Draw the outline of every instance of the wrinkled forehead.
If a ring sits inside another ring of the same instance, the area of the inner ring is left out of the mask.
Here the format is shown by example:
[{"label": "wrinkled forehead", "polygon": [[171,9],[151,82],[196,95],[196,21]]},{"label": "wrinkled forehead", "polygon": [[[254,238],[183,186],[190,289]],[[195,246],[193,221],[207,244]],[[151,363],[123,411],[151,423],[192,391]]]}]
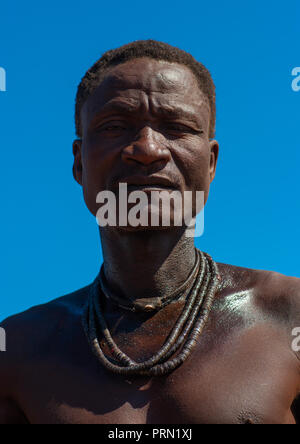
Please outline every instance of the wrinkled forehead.
[{"label": "wrinkled forehead", "polygon": [[200,90],[199,85],[195,76],[189,68],[179,64],[145,58],[140,58],[129,61],[111,68],[106,74],[100,84],[93,93],[87,100],[83,107],[84,113],[90,116],[118,97],[127,99],[129,103],[136,105],[140,102],[150,98],[155,103],[159,105],[165,105],[177,103],[182,105],[186,108],[192,109],[196,112],[209,113],[209,103],[205,94]]},{"label": "wrinkled forehead", "polygon": [[197,83],[196,79],[191,71],[183,65],[150,59],[143,58],[141,59],[135,59],[112,68],[104,79],[103,86],[110,87],[117,89],[128,88],[137,88],[145,90],[145,92],[150,92],[155,91],[163,93],[166,92],[171,92],[175,89],[183,93],[186,87],[197,88]]}]

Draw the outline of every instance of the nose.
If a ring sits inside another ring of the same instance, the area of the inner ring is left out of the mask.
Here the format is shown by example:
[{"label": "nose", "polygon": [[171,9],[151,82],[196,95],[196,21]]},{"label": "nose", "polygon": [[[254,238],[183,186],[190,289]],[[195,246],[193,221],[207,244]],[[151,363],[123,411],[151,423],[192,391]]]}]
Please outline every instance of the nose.
[{"label": "nose", "polygon": [[166,163],[171,157],[170,152],[159,140],[159,136],[151,127],[147,126],[140,130],[135,140],[128,146],[123,150],[122,155],[123,160],[129,163],[136,162],[147,166],[153,163],[158,162]]}]

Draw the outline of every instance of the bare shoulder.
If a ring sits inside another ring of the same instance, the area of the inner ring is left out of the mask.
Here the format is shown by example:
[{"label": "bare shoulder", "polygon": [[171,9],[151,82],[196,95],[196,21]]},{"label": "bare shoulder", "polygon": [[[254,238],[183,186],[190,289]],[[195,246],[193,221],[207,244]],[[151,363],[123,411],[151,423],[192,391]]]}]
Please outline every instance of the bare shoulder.
[{"label": "bare shoulder", "polygon": [[259,303],[267,309],[269,308],[275,312],[285,307],[285,311],[292,309],[293,316],[299,316],[300,302],[300,278],[288,276],[274,271],[258,270],[225,264],[218,264],[219,269],[222,277],[222,285],[223,289],[238,290],[248,290],[252,289],[255,293],[257,303]]},{"label": "bare shoulder", "polygon": [[86,300],[90,285],[79,290],[51,301],[45,304],[35,306],[19,314],[14,315],[6,319],[0,323],[0,327],[5,334],[5,352],[0,352],[0,399],[10,395],[15,386],[15,382],[18,378],[18,374],[24,366],[30,363],[30,365],[48,353],[60,343],[62,337],[67,338],[72,338],[72,330],[78,330],[78,324],[80,321],[82,310]]},{"label": "bare shoulder", "polygon": [[229,292],[240,291],[248,291],[252,290],[253,298],[253,302],[263,310],[275,316],[277,315],[291,322],[297,322],[300,327],[300,279],[296,277],[291,277],[272,271],[251,269],[225,264],[218,264],[222,280],[222,289]]},{"label": "bare shoulder", "polygon": [[266,312],[275,317],[279,320],[282,321],[291,328],[300,327],[300,278],[287,276],[276,272],[268,271],[260,271],[260,280],[258,283],[257,288],[256,303]]}]

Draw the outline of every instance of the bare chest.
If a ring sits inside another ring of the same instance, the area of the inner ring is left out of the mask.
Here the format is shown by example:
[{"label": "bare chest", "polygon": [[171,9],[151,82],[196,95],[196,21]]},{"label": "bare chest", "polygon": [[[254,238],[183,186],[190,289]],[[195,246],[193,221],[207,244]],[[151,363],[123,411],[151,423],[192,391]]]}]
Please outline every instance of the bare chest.
[{"label": "bare chest", "polygon": [[271,327],[258,325],[231,335],[225,334],[216,336],[209,328],[188,360],[169,376],[150,378],[128,378],[120,377],[105,371],[88,350],[86,356],[71,356],[65,361],[57,358],[40,363],[32,368],[24,369],[24,389],[21,394],[20,405],[30,423],[147,424],[163,424],[224,423],[229,424],[246,423],[295,423],[294,419],[290,411],[290,406],[295,396],[297,370],[280,333]]}]

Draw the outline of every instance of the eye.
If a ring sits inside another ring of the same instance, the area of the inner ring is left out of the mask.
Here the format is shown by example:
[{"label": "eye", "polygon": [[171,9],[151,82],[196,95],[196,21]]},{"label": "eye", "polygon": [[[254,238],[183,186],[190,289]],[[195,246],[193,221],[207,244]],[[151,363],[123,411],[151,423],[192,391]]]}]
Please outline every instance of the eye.
[{"label": "eye", "polygon": [[186,125],[174,122],[170,122],[165,124],[165,130],[170,133],[175,134],[188,134],[186,133],[193,134],[200,134],[203,132],[200,130],[196,130]]},{"label": "eye", "polygon": [[106,126],[102,129],[105,131],[121,130],[126,129],[123,126],[119,125],[110,125]]},{"label": "eye", "polygon": [[191,129],[185,126],[186,125],[177,124],[173,123],[175,124],[168,124],[167,127],[168,129],[176,131],[184,132],[184,131],[186,132],[190,130]]},{"label": "eye", "polygon": [[124,122],[114,121],[112,122],[107,122],[98,126],[96,129],[97,132],[112,133],[118,133],[122,132],[128,128],[128,127]]}]

